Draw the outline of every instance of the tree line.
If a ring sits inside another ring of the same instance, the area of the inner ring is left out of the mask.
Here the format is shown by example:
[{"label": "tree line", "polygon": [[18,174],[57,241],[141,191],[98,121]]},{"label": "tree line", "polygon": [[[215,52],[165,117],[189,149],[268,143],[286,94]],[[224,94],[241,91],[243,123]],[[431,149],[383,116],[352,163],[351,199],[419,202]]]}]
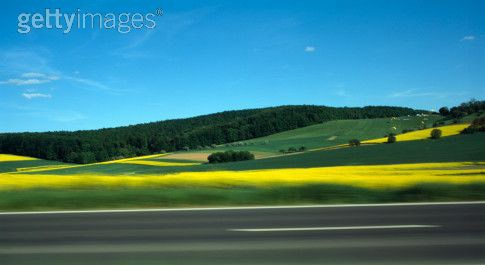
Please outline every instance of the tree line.
[{"label": "tree line", "polygon": [[244,110],[229,111],[183,119],[168,120],[122,127],[68,132],[64,131],[34,133],[30,132],[20,133],[6,133],[0,134],[0,153],[5,153],[28,156],[71,163],[92,163],[169,151],[188,150],[202,146],[210,146],[216,144],[222,144],[250,139],[265,136],[284,131],[303,127],[331,120],[393,117],[411,115],[424,112],[402,107],[372,106],[359,108],[315,106],[309,105],[296,105]]},{"label": "tree line", "polygon": [[471,114],[476,113],[485,112],[485,101],[481,100],[471,99],[470,101],[466,102],[463,103],[458,106],[453,107],[450,109],[447,107],[443,107],[439,109],[439,113],[445,117],[459,119]]}]

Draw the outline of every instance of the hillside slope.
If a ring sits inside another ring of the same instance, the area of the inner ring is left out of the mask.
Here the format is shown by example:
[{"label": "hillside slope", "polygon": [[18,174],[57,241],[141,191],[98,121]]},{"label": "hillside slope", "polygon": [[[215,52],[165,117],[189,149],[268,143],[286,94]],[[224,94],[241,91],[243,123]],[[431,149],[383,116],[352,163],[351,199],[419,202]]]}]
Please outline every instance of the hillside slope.
[{"label": "hillside slope", "polygon": [[414,116],[410,117],[406,116],[402,117],[350,120],[341,120],[331,121],[274,134],[264,137],[229,144],[216,148],[216,150],[227,150],[231,149],[244,150],[255,152],[263,152],[276,153],[281,150],[286,150],[292,147],[297,148],[304,146],[307,150],[311,149],[327,147],[342,144],[347,144],[349,140],[353,139],[366,140],[380,138],[391,133],[399,134],[404,130],[417,130],[421,128],[429,128],[438,120],[442,117],[438,115],[431,115],[429,116]]},{"label": "hillside slope", "polygon": [[0,134],[0,153],[5,153],[29,156],[44,159],[83,164],[157,153],[163,150],[170,151],[220,144],[256,138],[331,120],[372,118],[414,115],[419,112],[409,108],[388,107],[338,108],[321,106],[283,106],[279,107],[225,112],[185,119],[171,120],[116,128],[85,131],[65,132],[27,133],[16,133]]},{"label": "hillside slope", "polygon": [[167,165],[152,163],[157,161],[164,162],[166,156],[143,158],[137,159],[137,163],[114,162],[80,166],[72,168],[37,172],[31,174],[50,174],[59,175],[82,174],[132,175],[143,174],[164,174],[178,172],[188,172],[229,170],[233,171],[265,169],[292,168],[303,168],[356,165],[378,165],[420,163],[477,161],[485,161],[485,133],[469,135],[456,135],[434,140],[427,139],[398,142],[393,144],[377,144],[363,145],[359,147],[347,147],[335,149],[326,149],[249,161],[218,164],[194,164],[187,161],[179,161],[187,165]]}]

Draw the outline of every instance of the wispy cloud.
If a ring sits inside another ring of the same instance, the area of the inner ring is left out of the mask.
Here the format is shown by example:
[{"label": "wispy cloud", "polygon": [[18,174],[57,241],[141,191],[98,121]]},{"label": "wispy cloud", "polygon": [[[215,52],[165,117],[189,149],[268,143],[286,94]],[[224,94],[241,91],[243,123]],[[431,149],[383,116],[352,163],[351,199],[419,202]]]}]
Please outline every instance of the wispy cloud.
[{"label": "wispy cloud", "polygon": [[471,35],[466,35],[468,36],[464,36],[461,40],[462,41],[473,41],[477,38],[475,36]]},{"label": "wispy cloud", "polygon": [[6,84],[19,86],[26,85],[37,85],[41,84],[46,83],[60,79],[60,77],[56,75],[49,75],[41,73],[35,72],[28,72],[20,75],[20,78],[14,78],[8,79],[4,81],[0,81],[0,84]]},{"label": "wispy cloud", "polygon": [[70,76],[64,76],[65,79],[71,81],[75,82],[92,87],[103,90],[111,91],[112,89],[109,87],[97,81],[89,79],[76,77]]},{"label": "wispy cloud", "polygon": [[49,49],[44,48],[40,47],[34,48],[21,48],[9,49],[0,51],[0,71],[13,75],[20,73],[27,73],[31,72],[44,73],[57,73],[54,69],[49,66],[49,59],[52,55]]},{"label": "wispy cloud", "polygon": [[305,48],[305,52],[311,53],[316,51],[316,47],[314,46],[306,46]]},{"label": "wispy cloud", "polygon": [[48,75],[43,73],[35,72],[27,72],[22,74],[21,77],[26,78],[40,78],[50,80],[57,80],[61,77],[54,75]]},{"label": "wispy cloud", "polygon": [[24,93],[21,95],[25,98],[30,100],[36,98],[51,98],[53,97],[49,94],[35,93]]},{"label": "wispy cloud", "polygon": [[50,54],[49,49],[15,49],[1,52],[0,50],[0,70],[4,69],[8,69],[7,73],[15,77],[2,81],[0,79],[0,85],[29,86],[39,85],[59,80],[81,84],[85,86],[100,90],[114,92],[120,92],[98,81],[86,78],[82,78],[78,76],[72,76],[66,75],[61,72],[51,67],[48,59]]},{"label": "wispy cloud", "polygon": [[416,89],[407,89],[409,90],[397,91],[387,96],[390,98],[403,98],[430,97],[445,98],[453,96],[462,96],[467,94],[468,93],[464,91],[462,92],[451,92],[429,91],[424,91]]},{"label": "wispy cloud", "polygon": [[[122,45],[114,50],[110,50],[110,54],[125,59],[138,59],[157,58],[165,60],[172,60],[172,55],[161,55],[160,50],[159,50],[162,45],[170,43],[177,38],[176,37],[183,32],[208,18],[218,10],[219,6],[206,6],[202,8],[198,8],[183,12],[176,12],[170,13],[170,16],[165,16],[161,19],[157,21],[157,26],[153,29],[148,29],[131,34],[124,34],[122,41]],[[154,40],[156,40],[156,46],[154,46]]]},{"label": "wispy cloud", "polygon": [[45,83],[50,82],[50,80],[32,79],[24,79],[12,78],[14,79],[9,79],[5,81],[0,81],[0,84],[7,84],[20,86],[25,85],[37,85]]},{"label": "wispy cloud", "polygon": [[125,59],[137,59],[148,58],[151,56],[150,53],[145,50],[140,50],[139,47],[149,40],[155,31],[157,29],[146,30],[146,31],[135,34],[130,40],[127,45],[123,46],[112,51],[111,54],[121,57]]}]

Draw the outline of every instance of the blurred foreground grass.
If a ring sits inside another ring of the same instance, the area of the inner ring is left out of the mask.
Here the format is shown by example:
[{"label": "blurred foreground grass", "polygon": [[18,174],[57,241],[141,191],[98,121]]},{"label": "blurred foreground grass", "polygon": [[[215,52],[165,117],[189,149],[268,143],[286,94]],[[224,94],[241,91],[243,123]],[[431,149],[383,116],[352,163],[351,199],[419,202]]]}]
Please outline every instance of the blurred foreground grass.
[{"label": "blurred foreground grass", "polygon": [[485,183],[461,184],[428,184],[424,183],[403,188],[379,189],[379,190],[340,185],[328,185],[282,186],[267,188],[241,187],[237,188],[126,188],[104,189],[37,189],[18,191],[0,191],[0,211],[69,209],[136,208],[174,207],[195,206],[213,206],[272,205],[342,203],[374,203],[399,202],[445,201],[485,200]]}]

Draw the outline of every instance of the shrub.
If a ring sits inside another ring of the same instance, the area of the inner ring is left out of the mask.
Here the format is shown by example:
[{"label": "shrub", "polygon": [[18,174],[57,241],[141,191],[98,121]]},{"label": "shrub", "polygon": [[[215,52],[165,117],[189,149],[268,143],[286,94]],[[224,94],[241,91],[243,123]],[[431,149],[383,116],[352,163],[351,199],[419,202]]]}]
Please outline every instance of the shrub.
[{"label": "shrub", "polygon": [[443,107],[439,109],[439,113],[443,116],[448,116],[450,113],[450,109],[449,111],[448,107]]},{"label": "shrub", "polygon": [[292,153],[297,152],[297,149],[295,147],[291,147],[289,148],[288,149],[288,153]]},{"label": "shrub", "polygon": [[442,131],[439,129],[433,129],[431,132],[431,139],[439,139],[441,136],[442,135]]},{"label": "shrub", "polygon": [[254,160],[254,154],[251,153],[247,151],[236,151],[228,150],[230,151],[212,153],[208,158],[209,163],[220,163],[231,162],[249,160]]},{"label": "shrub", "polygon": [[461,133],[464,134],[471,134],[477,132],[485,132],[485,117],[481,117],[473,120],[472,124],[468,127],[464,129]]},{"label": "shrub", "polygon": [[303,152],[307,150],[308,149],[304,146],[299,147],[298,149],[294,147],[290,147],[287,149],[286,150],[284,149],[279,150],[280,153],[285,153],[283,154],[290,153]]},{"label": "shrub", "polygon": [[387,143],[395,143],[397,140],[396,136],[394,134],[390,134],[389,136],[388,134]]},{"label": "shrub", "polygon": [[361,144],[360,140],[356,139],[352,139],[350,140],[349,141],[349,146],[360,146]]}]

